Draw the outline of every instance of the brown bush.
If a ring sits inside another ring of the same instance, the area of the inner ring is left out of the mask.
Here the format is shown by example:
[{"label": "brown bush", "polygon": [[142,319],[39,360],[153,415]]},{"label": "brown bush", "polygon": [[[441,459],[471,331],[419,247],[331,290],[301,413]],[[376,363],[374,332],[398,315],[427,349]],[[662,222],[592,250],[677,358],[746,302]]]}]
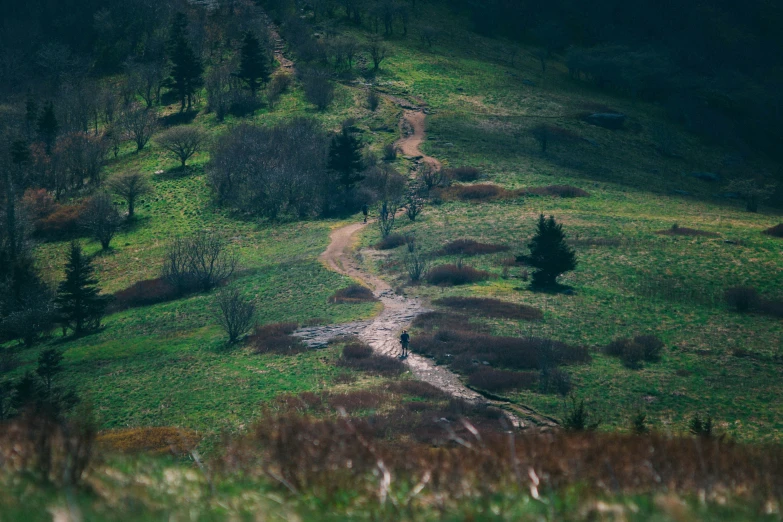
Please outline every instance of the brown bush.
[{"label": "brown bush", "polygon": [[777,225],[769,228],[763,231],[764,234],[772,236],[778,238],[783,238],[783,222]]},{"label": "brown bush", "polygon": [[491,317],[498,317],[510,319],[529,320],[540,320],[543,316],[541,311],[535,308],[525,305],[507,302],[495,299],[487,298],[453,297],[446,297],[434,301],[435,304],[464,312],[469,312],[473,314],[479,314]]},{"label": "brown bush", "polygon": [[588,192],[582,189],[568,185],[550,185],[550,186],[530,188],[525,190],[525,194],[529,194],[543,196],[548,196],[566,198],[589,197],[590,195]]},{"label": "brown bush", "polygon": [[489,279],[490,275],[488,272],[479,270],[469,266],[460,266],[452,264],[447,264],[434,267],[426,274],[426,281],[430,284],[438,286],[451,286],[475,283]]},{"label": "brown bush", "polygon": [[287,355],[291,355],[303,352],[309,349],[305,343],[300,339],[291,335],[297,330],[298,326],[296,323],[275,323],[256,327],[255,331],[248,337],[248,343],[254,350],[257,354],[273,353]]},{"label": "brown bush", "polygon": [[474,202],[514,199],[520,196],[523,192],[515,190],[514,191],[506,189],[497,185],[484,183],[485,184],[463,185],[458,185],[447,188],[437,190],[437,196],[444,200],[460,200]]},{"label": "brown bush", "polygon": [[779,318],[783,318],[783,299],[761,299],[758,305],[759,311],[764,314]]},{"label": "brown bush", "polygon": [[671,228],[657,231],[656,234],[662,235],[679,236],[690,236],[713,237],[718,237],[720,236],[716,233],[705,231],[684,227],[674,224]]},{"label": "brown bush", "polygon": [[397,393],[425,399],[444,399],[450,397],[447,393],[426,382],[415,380],[403,380],[391,382],[387,385],[387,390],[393,393]]},{"label": "brown bush", "polygon": [[342,357],[336,362],[339,367],[349,368],[371,374],[390,377],[400,375],[406,371],[405,365],[398,358],[382,355],[370,355],[372,356],[361,358],[348,358]]},{"label": "brown bush", "polygon": [[399,234],[391,234],[386,237],[381,239],[379,242],[374,245],[374,248],[378,250],[388,250],[393,249],[406,244],[406,239],[403,235]]},{"label": "brown bush", "polygon": [[485,334],[458,330],[440,329],[433,333],[414,336],[411,342],[411,347],[413,351],[432,357],[438,364],[448,364],[460,371],[469,372],[474,370],[473,365],[485,362],[498,367],[521,370],[541,369],[542,365],[549,366],[561,364],[580,364],[587,363],[592,360],[586,347],[569,345],[561,342],[548,339],[532,337],[520,338],[493,336]]},{"label": "brown bush", "polygon": [[147,306],[173,300],[177,298],[178,294],[175,288],[162,278],[157,278],[153,279],[140,281],[123,290],[119,291],[114,294],[114,298],[110,306],[113,311],[120,311],[136,307]]},{"label": "brown bush", "polygon": [[479,370],[469,376],[468,383],[470,386],[491,392],[497,392],[511,389],[528,388],[532,388],[537,384],[538,374],[534,372],[518,372],[492,369],[488,368]]},{"label": "brown bush", "polygon": [[198,432],[182,428],[168,427],[142,427],[102,432],[97,438],[97,443],[104,448],[125,453],[147,453],[158,454],[171,453],[177,455],[187,454],[197,446],[202,437]]},{"label": "brown bush", "polygon": [[466,167],[464,166],[453,169],[449,169],[446,174],[449,178],[457,181],[466,183],[471,182],[475,182],[481,177],[481,173],[479,169],[472,167]]},{"label": "brown bush", "polygon": [[445,244],[438,253],[440,255],[463,255],[468,256],[490,254],[509,251],[510,247],[503,245],[481,243],[470,239],[459,239]]},{"label": "brown bush", "polygon": [[440,329],[475,332],[488,332],[489,328],[485,325],[476,323],[471,323],[468,317],[457,314],[434,311],[425,313],[416,317],[412,323],[415,328],[424,330],[430,332]]},{"label": "brown bush", "polygon": [[371,302],[378,301],[371,290],[361,285],[355,284],[343,289],[339,290],[329,298],[329,303],[340,304],[345,304]]},{"label": "brown bush", "polygon": [[638,367],[642,361],[654,362],[660,358],[660,353],[665,344],[653,335],[641,335],[632,339],[626,338],[616,339],[604,348],[604,352],[608,355],[620,358],[627,367],[634,368]]},{"label": "brown bush", "polygon": [[372,347],[358,340],[356,341],[351,341],[343,347],[342,356],[345,359],[365,359],[370,357],[373,355],[373,351]]},{"label": "brown bush", "polygon": [[24,194],[21,202],[27,216],[30,219],[34,222],[48,218],[51,214],[55,212],[59,206],[52,195],[46,189],[27,189]]},{"label": "brown bush", "polygon": [[754,288],[745,286],[738,286],[727,289],[724,294],[724,298],[727,305],[738,312],[747,312],[753,310],[758,306],[760,299],[758,293]]},{"label": "brown bush", "polygon": [[328,405],[331,409],[336,410],[342,408],[349,412],[355,412],[359,410],[364,410],[378,408],[383,401],[384,397],[382,393],[374,390],[359,390],[346,393],[331,395],[326,399]]},{"label": "brown bush", "polygon": [[58,205],[54,211],[46,217],[34,222],[34,228],[36,233],[47,238],[56,239],[61,239],[75,236],[79,233],[81,228],[80,224],[84,213],[86,209],[86,204],[80,204]]}]

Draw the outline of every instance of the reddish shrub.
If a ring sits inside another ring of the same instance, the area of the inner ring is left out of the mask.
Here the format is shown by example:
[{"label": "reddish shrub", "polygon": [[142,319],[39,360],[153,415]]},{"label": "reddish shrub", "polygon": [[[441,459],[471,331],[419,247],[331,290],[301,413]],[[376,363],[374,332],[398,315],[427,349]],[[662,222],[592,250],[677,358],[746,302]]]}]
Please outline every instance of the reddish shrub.
[{"label": "reddish shrub", "polygon": [[352,369],[376,375],[389,376],[394,376],[402,374],[406,369],[405,365],[397,358],[383,355],[372,355],[368,357],[358,358],[351,358],[341,357],[337,362],[338,366]]},{"label": "reddish shrub", "polygon": [[196,447],[202,438],[199,433],[187,429],[171,427],[144,427],[109,431],[101,433],[96,440],[99,445],[107,447],[113,450],[128,453],[150,453],[157,454],[172,453],[178,455],[187,454]]},{"label": "reddish shrub", "polygon": [[334,295],[329,298],[329,303],[341,304],[345,304],[369,302],[377,301],[371,290],[361,285],[355,284],[344,289],[338,290]]},{"label": "reddish shrub", "polygon": [[459,239],[448,243],[437,253],[440,255],[464,255],[468,256],[490,254],[509,251],[510,247],[503,245],[499,245],[482,243],[469,239]]},{"label": "reddish shrub", "polygon": [[467,317],[457,314],[434,311],[423,314],[416,317],[413,322],[413,326],[429,332],[440,329],[445,329],[459,331],[488,332],[489,328],[484,325],[476,323],[471,323]]},{"label": "reddish shrub", "polygon": [[450,396],[447,393],[426,382],[415,380],[405,380],[388,383],[387,389],[393,393],[398,393],[425,399],[444,399]]},{"label": "reddish shrub", "polygon": [[778,238],[783,238],[783,222],[777,225],[769,228],[763,231],[764,234],[772,236]]},{"label": "reddish shrub", "polygon": [[271,353],[290,355],[303,352],[309,350],[305,343],[300,339],[291,335],[299,326],[295,323],[277,323],[257,327],[253,333],[248,338],[249,345],[251,345],[257,354]]},{"label": "reddish shrub", "polygon": [[529,194],[543,196],[548,196],[566,198],[589,197],[589,193],[579,188],[568,185],[550,185],[550,186],[530,188],[525,190],[525,194]]},{"label": "reddish shrub", "polygon": [[378,407],[383,402],[383,394],[377,391],[365,390],[359,390],[347,393],[331,395],[327,399],[328,405],[334,410],[342,408],[349,412],[354,412],[360,410],[373,409]]},{"label": "reddish shrub", "polygon": [[632,339],[626,338],[618,339],[613,341],[603,349],[606,354],[620,358],[626,366],[633,368],[638,367],[642,361],[654,362],[660,358],[660,353],[664,346],[663,342],[655,336],[651,335],[642,335]]},{"label": "reddish shrub", "polygon": [[462,311],[480,314],[492,317],[498,317],[511,319],[530,320],[537,320],[543,317],[542,311],[526,305],[511,303],[495,299],[487,298],[453,297],[446,297],[434,301],[435,304]]},{"label": "reddish shrub", "polygon": [[671,228],[663,230],[657,231],[656,234],[663,235],[670,235],[691,236],[714,237],[718,237],[719,235],[715,233],[684,227],[674,224]]},{"label": "reddish shrub", "polygon": [[449,178],[457,181],[464,182],[474,182],[478,180],[481,176],[481,172],[477,168],[471,167],[466,167],[464,166],[453,169],[449,169],[446,174]]},{"label": "reddish shrub", "polygon": [[373,353],[372,347],[360,341],[352,341],[344,346],[342,353],[342,357],[346,359],[365,359],[371,357]]},{"label": "reddish shrub", "polygon": [[151,305],[176,299],[178,295],[175,288],[162,278],[139,281],[131,286],[114,294],[114,299],[111,306],[113,310],[119,311],[131,308]]},{"label": "reddish shrub", "polygon": [[86,204],[74,204],[70,205],[59,205],[56,210],[46,217],[36,221],[34,224],[35,232],[43,236],[51,238],[62,238],[74,236],[78,234],[80,227],[80,220],[86,207]]},{"label": "reddish shrub", "polygon": [[510,191],[497,185],[484,183],[486,184],[465,185],[455,186],[443,191],[444,195],[444,199],[459,199],[469,201],[480,201],[506,199],[512,199],[519,196],[519,192],[515,191]]},{"label": "reddish shrub", "polygon": [[446,264],[437,266],[430,270],[425,278],[429,284],[440,286],[451,286],[475,283],[489,279],[490,275],[488,272],[479,270],[469,266],[460,266],[452,264]]},{"label": "reddish shrub", "polygon": [[58,205],[53,197],[44,189],[27,189],[24,194],[22,200],[22,205],[28,217],[35,222],[45,219],[57,210]]},{"label": "reddish shrub", "polygon": [[538,378],[537,372],[519,372],[490,369],[482,369],[471,374],[468,380],[468,385],[491,392],[501,391],[518,388],[531,388],[536,385]]},{"label": "reddish shrub", "polygon": [[374,248],[378,250],[388,250],[393,249],[406,244],[406,239],[403,235],[399,234],[392,234],[382,239],[374,245]]}]

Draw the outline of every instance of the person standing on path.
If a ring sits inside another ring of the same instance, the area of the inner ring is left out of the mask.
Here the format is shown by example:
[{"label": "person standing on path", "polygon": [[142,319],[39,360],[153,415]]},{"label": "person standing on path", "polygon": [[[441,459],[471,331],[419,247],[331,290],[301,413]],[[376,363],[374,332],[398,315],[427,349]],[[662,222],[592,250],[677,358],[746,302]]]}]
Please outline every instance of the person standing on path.
[{"label": "person standing on path", "polygon": [[362,207],[362,212],[364,217],[364,221],[362,221],[366,224],[368,219],[369,209],[368,205],[365,202]]},{"label": "person standing on path", "polygon": [[408,347],[410,339],[410,335],[408,334],[407,330],[403,330],[403,331],[400,337],[400,340],[402,348],[402,357],[405,358],[408,356]]}]

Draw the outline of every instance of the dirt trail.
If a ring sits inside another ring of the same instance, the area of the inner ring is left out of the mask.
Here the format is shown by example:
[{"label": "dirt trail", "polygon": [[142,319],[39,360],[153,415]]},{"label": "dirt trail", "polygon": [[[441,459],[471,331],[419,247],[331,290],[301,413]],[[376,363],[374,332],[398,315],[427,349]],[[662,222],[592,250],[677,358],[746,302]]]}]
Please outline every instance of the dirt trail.
[{"label": "dirt trail", "polygon": [[[335,229],[330,235],[330,243],[319,259],[330,269],[354,279],[370,288],[383,305],[383,311],[372,320],[351,323],[299,329],[295,334],[311,347],[323,347],[333,339],[341,336],[354,335],[368,343],[377,353],[389,356],[400,356],[399,334],[401,330],[409,326],[416,316],[428,311],[418,299],[396,295],[385,281],[361,268],[354,251],[357,235],[367,224],[357,223]],[[488,399],[464,385],[456,375],[445,367],[436,365],[430,359],[411,353],[404,361],[416,379],[426,382],[456,397],[473,403],[490,404],[502,408],[513,425],[522,428],[533,426],[556,426],[554,419],[543,416],[525,407]],[[424,112],[420,110],[406,110],[403,116],[413,130],[398,142],[399,148],[407,155],[424,161],[438,169],[442,165],[436,159],[422,154],[419,148],[424,139]]]}]

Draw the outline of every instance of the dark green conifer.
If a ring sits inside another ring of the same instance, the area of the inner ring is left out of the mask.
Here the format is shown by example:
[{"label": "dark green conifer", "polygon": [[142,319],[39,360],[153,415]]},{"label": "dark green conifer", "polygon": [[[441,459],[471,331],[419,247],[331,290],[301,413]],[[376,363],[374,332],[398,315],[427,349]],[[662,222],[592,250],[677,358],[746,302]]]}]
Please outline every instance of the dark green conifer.
[{"label": "dark green conifer", "polygon": [[196,55],[188,42],[187,19],[183,13],[178,13],[175,17],[171,29],[168,47],[169,58],[172,65],[170,78],[167,84],[178,93],[181,103],[181,110],[190,109],[192,105],[192,99],[195,92],[203,83],[203,66],[200,60]]},{"label": "dark green conifer", "polygon": [[246,32],[241,50],[240,69],[235,75],[245,82],[253,95],[255,96],[260,85],[265,84],[269,81],[270,73],[269,61],[265,55],[258,39],[250,32]]},{"label": "dark green conifer", "polygon": [[47,155],[51,153],[52,146],[56,139],[60,126],[55,113],[53,104],[51,101],[44,105],[44,108],[37,120],[37,130],[40,137],[44,142],[46,146]]},{"label": "dark green conifer", "polygon": [[330,145],[328,167],[339,175],[339,182],[342,187],[347,190],[351,188],[357,183],[363,180],[364,176],[359,173],[362,167],[361,142],[353,135],[349,131],[348,127],[344,126],[340,134],[333,137]]},{"label": "dark green conifer", "polygon": [[561,224],[557,223],[552,215],[547,220],[542,213],[539,218],[536,234],[528,245],[531,253],[527,258],[527,262],[538,270],[532,276],[533,287],[547,287],[555,285],[558,277],[562,274],[575,268],[577,264],[575,252],[569,247],[565,240],[565,236]]},{"label": "dark green conifer", "polygon": [[98,281],[93,276],[94,269],[91,260],[83,254],[81,247],[77,242],[72,242],[70,248],[69,258],[65,271],[65,280],[60,283],[55,301],[58,309],[59,320],[64,329],[71,328],[78,335],[88,330],[95,329],[99,326],[107,305],[107,297],[99,295],[100,289],[97,285]]}]

